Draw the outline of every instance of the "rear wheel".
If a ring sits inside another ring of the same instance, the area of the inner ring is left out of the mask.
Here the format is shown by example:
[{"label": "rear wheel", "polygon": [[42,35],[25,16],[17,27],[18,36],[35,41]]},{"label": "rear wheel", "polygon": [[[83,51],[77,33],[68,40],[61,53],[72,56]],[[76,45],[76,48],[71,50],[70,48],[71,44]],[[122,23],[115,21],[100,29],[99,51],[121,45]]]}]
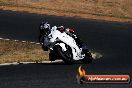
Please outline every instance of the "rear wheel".
[{"label": "rear wheel", "polygon": [[58,51],[58,52],[62,59],[66,64],[72,64],[73,62],[73,55],[70,47],[66,46],[68,47],[66,51],[63,51],[62,48],[58,45],[57,44],[56,48]]},{"label": "rear wheel", "polygon": [[87,63],[91,63],[93,59],[91,53],[90,52],[86,52],[85,55],[84,59],[82,59],[82,62],[86,64]]}]

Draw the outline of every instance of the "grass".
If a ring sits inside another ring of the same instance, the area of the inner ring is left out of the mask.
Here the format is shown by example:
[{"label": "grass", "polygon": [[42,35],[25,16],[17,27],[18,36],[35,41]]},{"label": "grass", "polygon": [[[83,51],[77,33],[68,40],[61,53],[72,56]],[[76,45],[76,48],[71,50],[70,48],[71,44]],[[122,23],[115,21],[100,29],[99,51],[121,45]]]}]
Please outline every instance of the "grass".
[{"label": "grass", "polygon": [[46,60],[48,60],[48,53],[50,52],[43,51],[40,45],[32,44],[28,42],[23,43],[19,41],[20,42],[16,42],[12,40],[9,41],[5,40],[0,40],[0,63],[4,63],[19,62],[24,62],[29,61],[34,62],[36,61],[40,62]]},{"label": "grass", "polygon": [[[4,10],[9,10],[26,11],[36,13],[52,15],[63,16],[72,16],[85,18],[102,19],[116,20],[116,18],[124,18],[122,20],[122,21],[126,19],[132,20],[132,0],[0,0],[0,8]],[[122,19],[118,19],[120,20]]]}]

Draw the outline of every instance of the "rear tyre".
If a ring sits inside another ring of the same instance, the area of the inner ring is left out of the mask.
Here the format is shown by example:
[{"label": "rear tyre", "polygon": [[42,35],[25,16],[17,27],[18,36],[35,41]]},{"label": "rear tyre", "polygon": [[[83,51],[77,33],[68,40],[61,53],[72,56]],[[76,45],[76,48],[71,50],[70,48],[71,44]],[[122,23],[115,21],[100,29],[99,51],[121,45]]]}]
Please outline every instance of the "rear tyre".
[{"label": "rear tyre", "polygon": [[68,50],[66,51],[62,51],[62,48],[58,45],[57,44],[56,49],[57,49],[59,54],[63,61],[67,64],[72,64],[73,62],[73,57],[72,52],[70,47],[66,49]]},{"label": "rear tyre", "polygon": [[82,58],[82,62],[86,64],[89,63],[91,63],[93,59],[91,54],[92,53],[89,52],[85,53],[85,56],[83,60]]}]

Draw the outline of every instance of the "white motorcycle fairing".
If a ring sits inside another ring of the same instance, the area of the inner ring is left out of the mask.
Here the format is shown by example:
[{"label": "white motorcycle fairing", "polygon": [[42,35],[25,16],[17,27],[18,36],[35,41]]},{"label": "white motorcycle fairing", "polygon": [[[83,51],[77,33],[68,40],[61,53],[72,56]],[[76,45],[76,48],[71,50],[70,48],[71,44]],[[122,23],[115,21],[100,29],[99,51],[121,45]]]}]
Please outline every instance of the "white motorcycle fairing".
[{"label": "white motorcycle fairing", "polygon": [[[79,60],[84,58],[85,56],[85,54],[80,53],[82,52],[82,48],[81,50],[77,45],[76,42],[72,37],[68,35],[64,32],[62,34],[59,30],[58,31],[56,26],[55,25],[53,28],[52,26],[51,33],[48,35],[49,41],[51,44],[59,40],[61,41],[61,43],[57,43],[56,45],[60,45],[61,46],[63,51],[67,51],[65,50],[67,49],[65,44],[66,44],[71,47],[72,51],[74,61],[75,60]],[[54,48],[52,46],[49,48]]]}]

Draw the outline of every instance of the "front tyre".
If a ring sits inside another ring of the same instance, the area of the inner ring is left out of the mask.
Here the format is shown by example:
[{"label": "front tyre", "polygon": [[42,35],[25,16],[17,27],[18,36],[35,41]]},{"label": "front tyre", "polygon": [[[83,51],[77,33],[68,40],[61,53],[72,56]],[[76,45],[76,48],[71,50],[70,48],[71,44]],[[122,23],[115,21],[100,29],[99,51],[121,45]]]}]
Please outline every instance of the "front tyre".
[{"label": "front tyre", "polygon": [[50,62],[51,61],[55,61],[57,58],[57,57],[54,51],[50,50],[49,57]]},{"label": "front tyre", "polygon": [[73,57],[72,52],[70,47],[66,49],[68,50],[64,51],[63,51],[61,47],[62,46],[57,45],[56,48],[57,49],[59,54],[63,61],[67,64],[72,64],[73,62]]}]

